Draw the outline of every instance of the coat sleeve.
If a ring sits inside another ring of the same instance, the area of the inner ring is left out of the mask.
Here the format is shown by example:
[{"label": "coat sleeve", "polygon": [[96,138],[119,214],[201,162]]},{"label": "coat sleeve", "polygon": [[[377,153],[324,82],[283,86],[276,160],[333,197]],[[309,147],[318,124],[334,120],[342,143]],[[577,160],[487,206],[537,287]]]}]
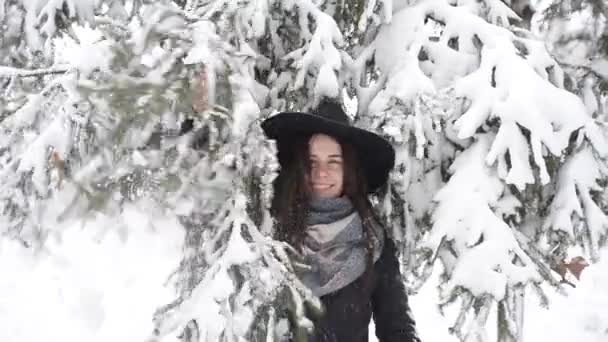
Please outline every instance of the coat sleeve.
[{"label": "coat sleeve", "polygon": [[375,265],[376,283],[371,297],[373,314],[376,330],[376,336],[380,342],[420,342],[415,329],[415,322],[412,316],[408,303],[408,299],[402,279],[397,258],[397,251],[394,243],[388,236],[385,241],[382,253]]}]

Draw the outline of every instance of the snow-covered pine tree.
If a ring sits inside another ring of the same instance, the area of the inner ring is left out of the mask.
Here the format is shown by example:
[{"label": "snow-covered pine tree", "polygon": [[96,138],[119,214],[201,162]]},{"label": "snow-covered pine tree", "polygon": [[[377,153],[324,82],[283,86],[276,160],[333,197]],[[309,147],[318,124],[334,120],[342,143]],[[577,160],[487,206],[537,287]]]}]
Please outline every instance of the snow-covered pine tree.
[{"label": "snow-covered pine tree", "polygon": [[[499,335],[502,340],[517,339],[521,326],[521,296],[525,287],[545,280],[556,284],[549,265],[575,242],[587,246],[591,255],[606,239],[606,216],[598,182],[606,179],[604,136],[576,96],[564,90],[563,71],[542,45],[527,31],[509,26],[516,14],[501,1],[387,0],[358,1],[268,0],[235,2],[230,0],[144,1],[9,0],[1,2],[0,18],[7,29],[0,41],[2,98],[0,144],[2,215],[2,233],[32,248],[43,248],[48,237],[59,239],[63,223],[75,220],[90,222],[98,215],[119,216],[125,206],[135,207],[142,215],[177,217],[186,231],[184,259],[175,279],[180,297],[158,311],[152,340],[170,340],[180,333],[185,340],[215,341],[272,340],[285,329],[285,310],[295,326],[310,327],[305,308],[319,305],[289,272],[289,247],[268,237],[273,225],[267,213],[272,178],[276,169],[271,146],[262,138],[258,121],[274,111],[289,109],[307,110],[325,96],[353,99],[358,124],[381,131],[397,146],[397,166],[390,185],[378,202],[393,237],[400,242],[406,279],[415,292],[439,260],[443,268],[442,302],[459,304],[460,313],[453,329],[463,340],[487,340],[486,325],[492,308],[498,308]],[[85,38],[74,23],[93,25],[96,30]],[[76,53],[64,54],[62,43],[75,47]]]},{"label": "snow-covered pine tree", "polygon": [[[552,53],[565,71],[564,87],[577,94],[584,102],[588,115],[596,119],[604,132],[608,118],[608,8],[605,2],[592,0],[586,0],[570,3],[550,1],[540,2],[539,7],[539,13],[535,21],[535,31],[547,41]],[[575,238],[594,261],[598,259],[597,244],[605,244],[605,238],[601,232],[601,215],[588,207],[584,205],[583,212],[576,210],[579,217],[584,216],[594,223],[589,223],[593,228],[588,233],[575,228],[574,235],[569,234],[569,238]],[[580,149],[573,154],[572,158],[580,158],[573,162],[593,174],[598,174],[598,169],[589,165],[590,160],[589,149]],[[593,200],[600,203],[602,212],[607,212],[605,182],[601,182],[600,187],[591,191]],[[597,149],[603,148],[597,131],[598,139],[593,145]],[[577,190],[588,187],[577,183]],[[586,185],[592,185],[591,181],[586,181]],[[605,155],[600,152],[600,156]]]},{"label": "snow-covered pine tree", "polygon": [[605,1],[597,0],[586,0],[569,2],[555,1],[540,1],[534,24],[533,31],[543,37],[547,41],[551,51],[563,67],[566,73],[565,86],[581,96],[590,114],[605,122],[607,118],[608,76],[608,6]]},{"label": "snow-covered pine tree", "polygon": [[359,100],[358,113],[362,121],[383,132],[398,146],[397,165],[391,186],[381,204],[397,239],[403,241],[404,262],[412,271],[413,288],[419,286],[429,272],[427,266],[439,259],[443,267],[442,304],[458,303],[459,311],[453,330],[462,340],[481,341],[489,340],[487,325],[490,314],[495,311],[498,321],[498,339],[502,341],[520,340],[524,288],[531,286],[539,291],[538,282],[545,281],[557,285],[550,268],[563,257],[570,245],[582,245],[592,257],[606,241],[608,229],[603,185],[607,178],[605,129],[588,114],[581,99],[564,89],[564,71],[543,46],[530,32],[512,25],[518,19],[514,11],[501,1],[404,1],[393,3],[394,10],[372,18],[371,22],[380,23],[377,36],[353,61],[352,94]]},{"label": "snow-covered pine tree", "polygon": [[[179,291],[179,299],[157,311],[155,332],[150,331],[151,340],[173,339],[178,334],[209,340],[273,340],[276,332],[293,330],[299,340],[311,326],[307,316],[319,311],[319,302],[294,278],[289,260],[290,247],[269,238],[271,226],[267,212],[270,183],[276,167],[272,150],[259,129],[260,109],[310,106],[313,92],[337,97],[337,81],[313,85],[318,66],[331,73],[339,66],[339,54],[333,44],[342,37],[332,19],[309,1],[244,2],[224,1],[62,1],[2,2],[7,32],[1,44],[4,58],[0,73],[4,94],[1,140],[2,236],[18,240],[26,247],[43,250],[48,239],[61,240],[62,228],[78,220],[85,228],[100,216],[123,218],[124,207],[136,208],[141,217],[177,217],[186,231],[184,258],[177,277],[171,279]],[[128,240],[126,225],[106,226],[102,236],[117,230]],[[91,25],[95,30],[85,30],[75,23]],[[287,329],[284,316],[288,315],[293,329]],[[91,238],[99,238],[99,232],[92,232]]]}]

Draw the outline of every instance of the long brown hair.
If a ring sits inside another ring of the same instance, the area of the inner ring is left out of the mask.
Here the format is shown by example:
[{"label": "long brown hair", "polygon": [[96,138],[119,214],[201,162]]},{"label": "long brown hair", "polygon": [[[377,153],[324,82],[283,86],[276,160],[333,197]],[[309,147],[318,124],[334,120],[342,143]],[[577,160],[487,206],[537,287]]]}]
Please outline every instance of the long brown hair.
[{"label": "long brown hair", "polygon": [[[278,143],[278,157],[282,167],[273,184],[274,190],[274,195],[270,210],[277,222],[275,233],[277,239],[288,243],[299,250],[305,236],[306,224],[310,194],[306,179],[310,169],[309,160],[309,141],[312,135],[303,135]],[[371,204],[367,195],[367,184],[365,180],[365,175],[355,150],[352,145],[333,137],[341,145],[344,172],[343,189],[343,194],[349,198],[362,220],[367,252],[367,263],[366,274],[373,266],[373,259],[374,247],[372,237],[376,236],[371,220],[376,220]]]}]

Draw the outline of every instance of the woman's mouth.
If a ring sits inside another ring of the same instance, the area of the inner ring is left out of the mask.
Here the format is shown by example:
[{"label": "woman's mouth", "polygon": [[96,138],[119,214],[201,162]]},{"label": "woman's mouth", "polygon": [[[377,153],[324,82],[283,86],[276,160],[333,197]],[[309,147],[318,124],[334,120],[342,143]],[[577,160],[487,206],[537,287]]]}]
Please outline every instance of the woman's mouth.
[{"label": "woman's mouth", "polygon": [[318,190],[325,190],[329,189],[334,185],[322,184],[313,184],[313,189]]}]

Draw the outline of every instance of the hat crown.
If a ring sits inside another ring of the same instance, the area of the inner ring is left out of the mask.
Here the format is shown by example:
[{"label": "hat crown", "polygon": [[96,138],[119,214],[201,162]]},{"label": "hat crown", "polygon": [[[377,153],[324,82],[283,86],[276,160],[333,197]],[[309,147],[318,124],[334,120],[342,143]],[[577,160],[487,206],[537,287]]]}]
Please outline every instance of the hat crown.
[{"label": "hat crown", "polygon": [[318,115],[326,119],[330,120],[347,125],[352,125],[349,118],[342,107],[338,102],[331,100],[327,99],[323,99],[320,103],[312,112],[313,114]]}]

